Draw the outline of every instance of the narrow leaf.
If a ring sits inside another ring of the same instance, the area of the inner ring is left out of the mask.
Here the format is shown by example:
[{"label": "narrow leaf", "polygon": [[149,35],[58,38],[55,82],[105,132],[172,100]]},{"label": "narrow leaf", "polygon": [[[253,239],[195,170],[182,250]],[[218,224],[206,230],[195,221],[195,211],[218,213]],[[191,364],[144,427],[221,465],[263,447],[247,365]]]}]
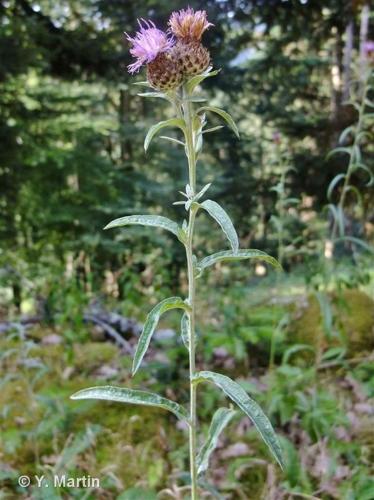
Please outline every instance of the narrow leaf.
[{"label": "narrow leaf", "polygon": [[167,100],[171,100],[170,99],[165,93],[159,92],[144,92],[142,93],[138,93],[137,95],[141,97],[151,97],[162,98]]},{"label": "narrow leaf", "polygon": [[153,215],[132,215],[119,218],[112,221],[106,226],[105,225],[104,230],[116,227],[121,227],[131,225],[139,225],[157,227],[164,229],[173,233],[182,243],[185,241],[184,234],[182,230],[178,225],[178,224],[167,218],[163,216]]},{"label": "narrow leaf", "polygon": [[217,70],[213,70],[213,72],[211,67],[209,67],[205,72],[199,75],[197,75],[188,80],[186,84],[186,88],[189,94],[190,93],[191,94],[195,88],[207,78],[217,75],[220,71],[219,69]]},{"label": "narrow leaf", "polygon": [[210,187],[211,185],[211,183],[208,183],[195,195],[194,200],[197,201],[203,196]]},{"label": "narrow leaf", "polygon": [[346,178],[346,175],[342,173],[340,173],[333,178],[328,187],[327,194],[327,198],[330,199],[335,188],[340,181]]},{"label": "narrow leaf", "polygon": [[165,312],[172,309],[178,309],[176,308],[187,310],[188,306],[180,297],[171,297],[162,301],[153,308],[147,317],[140,337],[137,346],[133,361],[132,375],[135,375],[148,348],[151,339],[159,320],[160,316]]},{"label": "narrow leaf", "polygon": [[212,218],[214,218],[221,227],[223,231],[228,239],[231,245],[233,252],[237,252],[239,247],[239,242],[237,234],[232,222],[230,218],[223,208],[219,204],[214,201],[210,200],[205,200],[200,206],[206,210]]},{"label": "narrow leaf", "polygon": [[175,143],[184,147],[185,147],[185,143],[184,142],[179,140],[172,137],[166,136],[160,136],[161,139],[167,140],[171,142]]},{"label": "narrow leaf", "polygon": [[326,159],[329,159],[332,155],[340,153],[341,154],[346,154],[351,155],[352,151],[352,148],[350,147],[338,147],[334,149],[327,154]]},{"label": "narrow leaf", "polygon": [[208,467],[210,457],[217,445],[219,436],[234,416],[235,416],[236,412],[230,409],[226,408],[220,408],[214,413],[208,435],[207,440],[199,452],[197,458],[197,467],[198,475],[206,471]]},{"label": "narrow leaf", "polygon": [[222,251],[211,255],[201,260],[197,265],[197,269],[200,274],[204,269],[205,269],[219,262],[230,261],[239,261],[249,259],[258,259],[266,262],[270,264],[276,268],[281,269],[281,266],[277,260],[266,253],[262,251],[253,249],[243,250],[241,249],[236,252],[228,251]]},{"label": "narrow leaf", "polygon": [[189,349],[189,318],[188,314],[184,313],[181,319],[181,335],[183,342],[187,349]]},{"label": "narrow leaf", "polygon": [[357,163],[352,166],[352,171],[355,171],[360,169],[364,171],[368,174],[369,178],[368,182],[366,184],[367,187],[369,187],[373,184],[374,178],[373,174],[369,168],[365,165],[361,163]]},{"label": "narrow leaf", "polygon": [[284,464],[282,455],[282,451],[277,437],[269,420],[255,401],[251,399],[240,385],[224,375],[208,371],[202,371],[197,373],[194,379],[195,383],[205,381],[212,382],[222,390],[230,399],[236,403],[239,407],[253,422],[260,434],[262,438],[281,467],[282,469]]},{"label": "narrow leaf", "polygon": [[203,106],[197,110],[197,113],[208,111],[210,111],[218,115],[225,120],[229,127],[234,131],[235,135],[239,138],[239,131],[233,119],[230,114],[223,110],[217,107],[209,106]]},{"label": "narrow leaf", "polygon": [[294,345],[288,348],[284,353],[282,359],[282,365],[289,363],[289,360],[292,355],[296,353],[301,351],[306,350],[313,352],[314,352],[314,348],[312,346],[305,344],[294,344]]},{"label": "narrow leaf", "polygon": [[202,133],[204,134],[211,133],[213,132],[221,129],[225,127],[221,125],[219,126],[211,127],[211,128],[203,130]]},{"label": "narrow leaf", "polygon": [[344,129],[339,138],[339,143],[342,144],[346,141],[347,138],[350,134],[353,135],[355,129],[356,128],[352,125]]},{"label": "narrow leaf", "polygon": [[362,239],[350,236],[343,236],[334,240],[337,242],[343,241],[347,241],[357,245],[361,247],[370,253],[374,254],[374,248],[364,241]]},{"label": "narrow leaf", "polygon": [[330,210],[332,215],[338,226],[340,235],[344,234],[344,216],[340,207],[330,203],[330,204],[327,205],[328,210]]},{"label": "narrow leaf", "polygon": [[82,399],[95,399],[134,404],[159,407],[168,410],[176,415],[180,419],[189,423],[188,414],[184,407],[175,402],[168,399],[147,391],[136,390],[111,386],[99,386],[81,390],[72,395],[70,398],[75,400]]},{"label": "narrow leaf", "polygon": [[183,120],[179,118],[173,118],[168,120],[162,121],[152,126],[149,130],[145,138],[144,144],[144,148],[146,152],[154,136],[162,129],[168,127],[176,127],[180,128],[184,133],[185,131],[185,124]]},{"label": "narrow leaf", "polygon": [[363,202],[361,193],[360,192],[355,186],[349,185],[345,187],[345,193],[348,193],[350,190],[357,198],[357,202],[361,207],[363,206]]},{"label": "narrow leaf", "polygon": [[132,85],[138,86],[142,86],[150,88],[153,88],[149,83],[148,81],[140,81],[138,82],[133,82]]}]

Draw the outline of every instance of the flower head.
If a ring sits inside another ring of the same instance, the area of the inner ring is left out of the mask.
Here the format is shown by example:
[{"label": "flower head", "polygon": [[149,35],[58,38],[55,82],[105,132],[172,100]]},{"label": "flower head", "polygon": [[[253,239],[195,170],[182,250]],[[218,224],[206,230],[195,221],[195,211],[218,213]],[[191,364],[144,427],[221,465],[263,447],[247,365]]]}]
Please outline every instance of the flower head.
[{"label": "flower head", "polygon": [[365,54],[368,55],[372,55],[374,52],[374,41],[370,40],[369,40],[365,42],[363,48]]},{"label": "flower head", "polygon": [[208,21],[206,11],[199,10],[195,12],[192,8],[188,7],[189,8],[181,10],[178,12],[173,12],[169,20],[170,31],[178,38],[188,41],[200,41],[202,35],[206,29],[214,25]]},{"label": "flower head", "polygon": [[164,32],[156,28],[156,27],[152,21],[147,21],[143,20],[138,20],[139,30],[133,38],[126,33],[125,34],[127,39],[132,45],[130,51],[131,55],[137,59],[136,61],[128,66],[128,70],[131,74],[137,72],[143,64],[148,64],[156,59],[158,55],[169,50],[173,46],[174,40]]}]

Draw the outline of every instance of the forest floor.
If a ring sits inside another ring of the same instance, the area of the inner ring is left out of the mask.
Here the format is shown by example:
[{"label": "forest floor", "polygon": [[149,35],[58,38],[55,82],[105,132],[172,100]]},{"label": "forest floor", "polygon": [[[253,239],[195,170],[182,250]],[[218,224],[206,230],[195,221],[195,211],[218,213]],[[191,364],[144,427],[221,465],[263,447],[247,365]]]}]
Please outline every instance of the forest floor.
[{"label": "forest floor", "polygon": [[[374,304],[367,290],[347,290],[342,294],[331,294],[324,298],[307,293],[296,278],[270,295],[260,288],[252,294],[240,284],[228,294],[218,294],[225,289],[225,282],[219,283],[214,294],[201,301],[199,313],[202,331],[199,340],[198,368],[221,372],[237,380],[267,412],[280,436],[287,463],[284,473],[275,465],[249,420],[239,412],[222,436],[211,460],[209,474],[201,482],[203,498],[278,500],[297,498],[311,498],[349,500],[371,500],[374,496],[374,482],[369,478],[374,457],[373,414],[374,381],[373,360]],[[147,389],[183,403],[188,401],[187,371],[188,365],[187,353],[177,334],[179,318],[172,312],[162,324],[140,371],[133,380],[130,375],[131,355],[103,336],[101,329],[84,323],[76,340],[69,333],[68,323],[55,325],[37,324],[25,331],[14,329],[0,334],[0,499],[58,499],[65,498],[144,500],[156,499],[156,493],[165,490],[157,498],[189,498],[182,487],[187,484],[188,450],[187,429],[171,415],[161,410],[97,401],[73,401],[68,397],[81,388],[108,384]],[[212,414],[219,404],[229,405],[214,388],[204,386],[199,394],[198,407],[201,436],[206,435]],[[98,478],[100,484],[83,487],[55,486],[52,481],[55,476]],[[17,483],[20,475],[31,477],[31,485],[25,489]],[[273,338],[274,363],[269,367],[269,348]],[[46,477],[42,487],[37,486],[36,475]],[[127,340],[131,348],[136,345],[135,335]]]}]

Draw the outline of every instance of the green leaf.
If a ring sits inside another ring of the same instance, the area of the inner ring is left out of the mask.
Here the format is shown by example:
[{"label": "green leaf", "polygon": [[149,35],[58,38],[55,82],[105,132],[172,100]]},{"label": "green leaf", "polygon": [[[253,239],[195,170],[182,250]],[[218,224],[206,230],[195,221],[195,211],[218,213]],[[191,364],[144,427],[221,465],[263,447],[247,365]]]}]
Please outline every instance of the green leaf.
[{"label": "green leaf", "polygon": [[141,225],[145,226],[158,227],[166,230],[172,232],[183,244],[185,241],[185,235],[183,231],[178,224],[167,218],[163,216],[153,215],[132,215],[119,218],[112,221],[104,227],[104,230],[116,227],[121,227],[131,225]]},{"label": "green leaf", "polygon": [[334,219],[338,225],[340,235],[344,235],[344,216],[340,206],[335,206],[335,205],[331,203],[327,205],[328,210],[330,210]]},{"label": "green leaf", "polygon": [[186,86],[187,91],[190,95],[194,90],[195,88],[207,78],[217,75],[220,71],[220,69],[212,71],[212,67],[208,67],[207,70],[200,74],[193,77],[187,81]]},{"label": "green leaf", "polygon": [[189,349],[189,318],[188,314],[184,313],[181,319],[181,334],[182,340],[187,349]]},{"label": "green leaf", "polygon": [[327,194],[327,198],[330,199],[335,188],[340,181],[346,178],[346,174],[340,173],[333,178],[328,187]]},{"label": "green leaf", "polygon": [[239,407],[254,423],[262,438],[281,467],[282,469],[284,464],[282,455],[282,451],[277,437],[269,420],[255,401],[251,399],[240,385],[224,375],[208,371],[201,371],[196,374],[193,382],[198,383],[205,381],[212,382],[222,390],[230,399],[236,403]]},{"label": "green leaf", "polygon": [[230,251],[223,251],[215,253],[203,259],[197,263],[197,270],[199,274],[205,269],[219,262],[230,261],[239,261],[249,259],[258,259],[266,262],[279,269],[282,269],[281,266],[277,260],[266,253],[262,251],[254,249],[241,249],[236,252]]},{"label": "green leaf", "polygon": [[202,133],[203,134],[211,133],[221,129],[225,127],[221,125],[218,126],[212,127],[208,129],[203,130]]},{"label": "green leaf", "polygon": [[356,126],[353,125],[349,126],[345,129],[344,129],[339,138],[339,143],[342,144],[344,143],[347,138],[350,134],[353,136],[355,131],[355,127]]},{"label": "green leaf", "polygon": [[141,335],[139,339],[134,357],[132,371],[132,375],[135,375],[148,348],[151,339],[159,320],[160,316],[165,312],[172,309],[182,309],[187,310],[188,308],[187,304],[179,297],[171,297],[162,301],[155,306],[147,316]]},{"label": "green leaf", "polygon": [[366,183],[366,187],[371,187],[369,186],[373,185],[374,178],[373,174],[369,168],[365,165],[361,163],[354,163],[356,164],[352,165],[352,170],[353,172],[360,169],[364,171],[368,174],[369,178],[368,182]]},{"label": "green leaf", "polygon": [[238,237],[235,229],[228,215],[225,211],[219,204],[214,201],[210,200],[205,200],[200,206],[206,210],[212,218],[214,218],[221,227],[223,231],[228,239],[234,252],[238,252],[239,244]]},{"label": "green leaf", "polygon": [[343,241],[341,242],[347,241],[357,245],[361,247],[370,253],[374,253],[374,248],[361,239],[359,238],[354,237],[350,236],[343,236],[335,239],[336,243],[337,242]]},{"label": "green leaf", "polygon": [[360,192],[355,186],[349,185],[345,187],[345,193],[348,193],[350,190],[357,198],[357,202],[360,207],[363,207],[363,201],[362,196]]},{"label": "green leaf", "polygon": [[337,154],[346,154],[351,155],[352,153],[352,148],[350,147],[339,147],[334,149],[327,154],[326,159],[329,159],[332,155]]},{"label": "green leaf", "polygon": [[284,365],[288,363],[291,356],[294,354],[303,350],[307,350],[313,352],[314,352],[315,349],[311,346],[306,344],[294,344],[294,345],[290,347],[284,352],[282,360],[282,365]]},{"label": "green leaf", "polygon": [[321,361],[324,361],[334,359],[335,361],[342,360],[342,359],[345,355],[347,350],[343,347],[333,347],[328,349],[323,353],[321,357]]},{"label": "green leaf", "polygon": [[210,187],[211,185],[211,183],[207,183],[194,197],[194,201],[196,201],[200,200]]},{"label": "green leaf", "polygon": [[134,404],[159,407],[170,411],[176,415],[180,419],[189,423],[188,413],[181,405],[168,399],[147,391],[136,390],[111,386],[99,386],[81,390],[72,395],[70,398],[75,400],[86,399],[95,399]]},{"label": "green leaf", "polygon": [[161,139],[167,140],[171,142],[175,143],[184,147],[185,147],[185,143],[184,142],[179,140],[172,137],[166,136],[160,136]]},{"label": "green leaf", "polygon": [[132,85],[138,86],[142,86],[150,88],[153,88],[147,80],[145,81],[133,82]]},{"label": "green leaf", "polygon": [[144,148],[146,152],[147,151],[150,144],[150,143],[155,135],[162,129],[168,127],[176,127],[180,128],[185,134],[185,123],[182,119],[178,118],[173,118],[163,121],[161,121],[150,128],[145,138],[144,144]]},{"label": "green leaf", "polygon": [[237,127],[233,119],[230,115],[230,114],[223,110],[217,107],[209,106],[203,106],[197,110],[197,113],[208,111],[210,111],[218,115],[225,120],[229,127],[233,130],[235,134],[238,138],[240,137],[238,128]]},{"label": "green leaf", "polygon": [[151,97],[162,98],[167,100],[171,100],[170,99],[165,93],[161,92],[145,92],[143,93],[138,93],[137,95],[141,97]]},{"label": "green leaf", "polygon": [[208,468],[210,456],[214,450],[216,448],[219,436],[224,429],[235,415],[237,413],[231,409],[225,408],[220,408],[214,413],[208,435],[207,440],[202,447],[199,452],[197,458],[197,470],[198,474],[205,472]]}]

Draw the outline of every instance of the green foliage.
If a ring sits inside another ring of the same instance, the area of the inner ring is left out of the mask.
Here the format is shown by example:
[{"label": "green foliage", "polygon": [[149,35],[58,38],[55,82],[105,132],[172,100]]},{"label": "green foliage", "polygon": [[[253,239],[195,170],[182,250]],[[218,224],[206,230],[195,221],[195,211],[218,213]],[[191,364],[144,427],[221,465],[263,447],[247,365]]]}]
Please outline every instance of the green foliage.
[{"label": "green foliage", "polygon": [[277,260],[272,257],[264,252],[257,250],[252,249],[250,250],[241,250],[243,249],[235,251],[222,251],[206,257],[197,263],[196,268],[200,276],[203,271],[207,268],[217,263],[222,262],[232,262],[250,259],[256,259],[261,260],[268,263],[272,265],[276,268],[280,269],[280,266]]},{"label": "green foliage", "polygon": [[[340,386],[342,374],[350,373],[361,382],[365,395],[373,392],[372,372],[369,361],[350,367],[351,357],[364,357],[372,343],[372,192],[372,155],[373,91],[369,73],[365,98],[363,72],[355,83],[348,62],[362,52],[359,37],[363,4],[357,2],[343,10],[337,0],[309,2],[209,2],[190,1],[194,8],[206,8],[216,27],[205,34],[215,67],[185,82],[188,93],[198,92],[177,105],[192,105],[212,99],[214,106],[199,105],[194,123],[194,152],[198,157],[202,191],[192,190],[181,203],[187,211],[196,208],[214,178],[212,194],[240,224],[238,236],[225,215],[214,217],[224,229],[233,250],[214,253],[220,238],[202,217],[196,236],[195,273],[217,262],[219,266],[200,281],[202,306],[199,362],[212,361],[219,346],[226,352],[222,369],[246,376],[245,388],[269,401],[248,377],[249,364],[257,378],[267,364],[269,343],[275,331],[275,364],[283,358],[283,366],[275,370],[269,398],[275,397],[271,413],[294,443],[283,446],[290,461],[285,491],[312,495],[316,491],[347,500],[370,497],[372,485],[367,476],[366,437],[359,442],[360,452],[350,442],[345,450],[330,430],[344,421],[339,402],[348,400]],[[136,18],[155,16],[155,2],[63,2],[59,4],[10,0],[0,5],[0,251],[0,317],[16,321],[20,313],[43,315],[45,322],[29,336],[1,338],[1,433],[4,437],[5,459],[15,469],[2,471],[8,489],[14,489],[17,474],[35,465],[49,471],[48,459],[61,453],[63,439],[73,432],[79,442],[89,443],[83,428],[94,408],[66,409],[66,396],[77,389],[74,378],[81,373],[93,383],[102,383],[96,372],[105,364],[125,367],[119,378],[127,381],[129,364],[113,345],[91,344],[83,313],[91,299],[114,297],[124,313],[143,317],[145,297],[156,301],[175,294],[185,279],[184,262],[188,223],[178,226],[178,207],[168,207],[167,217],[148,215],[166,234],[143,232],[135,240],[132,228],[109,236],[100,231],[108,219],[134,221],[137,213],[159,214],[175,191],[187,183],[182,161],[188,138],[163,137],[171,143],[163,146],[155,141],[145,163],[140,131],[156,116],[160,121],[162,99],[173,103],[174,96],[158,92],[137,93],[123,68],[129,61],[119,40],[134,28]],[[148,414],[114,407],[100,417],[115,424],[105,428],[106,446],[99,439],[98,452],[106,457],[97,470],[116,470],[103,488],[119,492],[118,470],[126,485],[139,484],[124,496],[155,496],[143,484],[156,489],[185,464],[185,448],[170,426],[167,445]],[[318,292],[305,309],[283,304],[296,289],[306,296],[311,296],[298,282],[290,284],[274,308],[260,301],[269,295],[253,287],[260,282],[272,283],[248,270],[235,267],[229,272],[225,262],[250,258],[277,266],[271,255],[287,270],[304,263],[301,272]],[[330,469],[339,468],[337,454],[351,476],[330,485],[296,464],[297,458],[308,464],[294,431],[295,420],[300,419],[302,430],[320,446],[326,435],[335,454]],[[252,457],[231,459],[229,496],[266,495],[266,482],[271,483],[271,470]],[[142,382],[146,383],[148,372],[162,391],[166,379],[173,398],[187,398],[187,389],[180,386],[187,364],[185,347],[167,344],[167,361],[151,361]],[[321,391],[313,401],[314,374],[304,368],[308,359],[314,359],[321,346],[321,366],[332,364],[337,398]],[[330,269],[320,262],[326,237],[326,188],[330,204],[335,259]],[[74,439],[65,443],[74,465],[78,456],[89,468],[94,462],[94,445],[80,448]],[[196,344],[188,314],[182,314],[181,335],[188,350]],[[242,141],[216,127],[206,128],[212,113],[223,119]],[[183,124],[176,117],[151,127],[145,148],[167,124],[177,128]],[[46,327],[62,337],[63,347],[41,345]],[[204,398],[203,418],[215,406],[218,397],[207,391]],[[165,448],[177,448],[178,460],[163,468]],[[157,1],[157,24],[165,20],[171,4]],[[206,317],[216,301],[219,306],[210,325]],[[148,427],[150,445],[145,441],[135,446]],[[262,250],[238,250],[240,242]],[[355,403],[348,401],[345,413],[355,411]],[[135,443],[130,453],[121,458],[129,442]],[[350,25],[354,28],[351,51],[348,37]],[[268,497],[285,495],[284,491],[269,491]],[[223,108],[237,117],[238,128]],[[65,490],[62,494],[79,497],[80,493]],[[225,293],[213,301],[214,290]],[[252,443],[257,457],[264,452]],[[278,130],[282,144],[276,147]],[[186,7],[179,0],[173,7]]]},{"label": "green foliage", "polygon": [[225,427],[229,424],[233,417],[235,416],[236,412],[227,408],[219,408],[213,415],[206,442],[204,444],[200,450],[197,457],[197,470],[198,474],[202,474],[208,469],[210,456],[217,446],[218,440],[220,435],[223,431]]},{"label": "green foliage", "polygon": [[148,315],[145,322],[142,333],[139,339],[136,351],[134,356],[132,374],[135,375],[147,350],[153,334],[158,323],[160,316],[168,310],[176,309],[189,310],[187,305],[180,297],[172,297],[163,300],[163,301],[156,305]]},{"label": "green foliage", "polygon": [[71,399],[94,399],[112,401],[150,406],[154,406],[169,410],[176,415],[180,419],[188,422],[188,415],[185,409],[176,403],[160,396],[149,392],[122,388],[110,386],[99,386],[81,390],[71,396]]},{"label": "green foliage", "polygon": [[202,112],[209,111],[219,115],[228,125],[234,132],[237,137],[239,138],[239,131],[234,121],[230,115],[230,114],[223,110],[219,108],[212,106],[204,106],[200,108],[195,112],[198,114]]},{"label": "green foliage", "polygon": [[149,130],[145,138],[144,145],[144,150],[147,151],[150,143],[155,135],[162,129],[164,128],[171,127],[176,127],[182,130],[183,133],[185,133],[185,124],[183,120],[177,118],[173,118],[165,121],[162,121],[152,126]]},{"label": "green foliage", "polygon": [[256,402],[249,397],[239,384],[233,381],[227,376],[212,372],[206,371],[202,371],[195,374],[194,383],[197,384],[204,381],[208,381],[213,383],[219,387],[232,401],[236,403],[239,407],[254,423],[262,438],[281,467],[283,467],[282,451],[280,445],[270,422]]},{"label": "green foliage", "polygon": [[237,234],[235,229],[228,215],[220,205],[214,201],[210,200],[205,200],[200,206],[207,211],[212,218],[216,220],[219,225],[229,241],[233,251],[235,253],[239,250],[239,243]]},{"label": "green foliage", "polygon": [[108,229],[116,227],[121,227],[129,225],[142,225],[147,226],[158,227],[169,231],[176,235],[178,239],[184,242],[184,235],[182,229],[178,225],[178,224],[165,217],[161,216],[149,215],[133,215],[120,218],[110,222],[104,229]]}]

